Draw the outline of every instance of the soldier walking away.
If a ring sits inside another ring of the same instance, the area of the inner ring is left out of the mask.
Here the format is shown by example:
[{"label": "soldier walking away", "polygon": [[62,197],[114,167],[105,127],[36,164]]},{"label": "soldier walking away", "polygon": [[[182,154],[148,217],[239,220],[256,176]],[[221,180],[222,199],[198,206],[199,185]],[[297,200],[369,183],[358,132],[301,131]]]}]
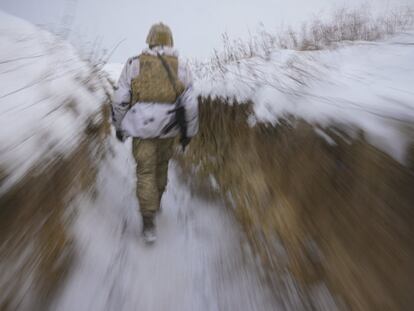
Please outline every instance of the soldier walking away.
[{"label": "soldier walking away", "polygon": [[136,164],[137,186],[136,190],[143,222],[143,237],[146,243],[152,243],[156,241],[155,214],[160,208],[161,199],[167,184],[168,163],[173,153],[175,138],[180,135],[180,142],[183,148],[189,143],[190,137],[194,136],[198,129],[198,113],[197,100],[192,93],[192,79],[188,66],[179,59],[177,51],[173,47],[173,39],[170,27],[160,23],[152,26],[149,32],[146,42],[149,46],[140,55],[129,58],[124,66],[115,91],[112,104],[112,118],[118,140],[124,141],[127,136],[132,137],[132,149]]}]

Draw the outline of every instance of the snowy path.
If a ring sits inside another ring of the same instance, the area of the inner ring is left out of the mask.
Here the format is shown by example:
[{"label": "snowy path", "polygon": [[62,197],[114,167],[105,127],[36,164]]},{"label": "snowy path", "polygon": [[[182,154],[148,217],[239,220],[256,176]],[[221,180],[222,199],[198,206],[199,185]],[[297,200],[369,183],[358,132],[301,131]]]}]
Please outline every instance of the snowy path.
[{"label": "snowy path", "polygon": [[237,225],[224,207],[217,203],[207,202],[192,196],[187,188],[179,182],[174,164],[170,165],[169,185],[163,199],[163,213],[157,217],[158,233],[158,240],[154,246],[145,246],[140,238],[141,224],[137,214],[137,202],[134,192],[134,164],[129,148],[114,142],[116,150],[103,164],[99,174],[97,198],[93,202],[87,195],[76,202],[80,208],[80,214],[73,229],[79,253],[79,258],[64,289],[53,309],[61,311],[104,310],[146,311],[169,310],[191,311],[202,310],[282,310],[268,290],[258,279],[254,265],[242,249],[243,239]]}]

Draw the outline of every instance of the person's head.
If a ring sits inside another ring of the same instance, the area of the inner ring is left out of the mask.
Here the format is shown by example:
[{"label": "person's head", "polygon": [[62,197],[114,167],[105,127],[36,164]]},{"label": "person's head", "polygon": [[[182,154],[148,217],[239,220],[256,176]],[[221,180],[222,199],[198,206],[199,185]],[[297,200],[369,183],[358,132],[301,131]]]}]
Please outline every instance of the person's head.
[{"label": "person's head", "polygon": [[172,33],[169,27],[166,25],[162,23],[157,23],[159,24],[154,24],[151,28],[147,37],[146,42],[151,49],[157,46],[164,46],[173,47],[173,38]]}]

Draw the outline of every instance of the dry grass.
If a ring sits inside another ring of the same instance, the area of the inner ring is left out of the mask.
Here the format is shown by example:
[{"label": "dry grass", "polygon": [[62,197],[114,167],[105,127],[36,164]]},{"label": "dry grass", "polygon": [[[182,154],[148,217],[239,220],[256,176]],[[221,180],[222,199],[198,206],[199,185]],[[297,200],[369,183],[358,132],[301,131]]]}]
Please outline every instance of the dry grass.
[{"label": "dry grass", "polygon": [[209,62],[203,63],[194,61],[193,66],[197,75],[201,77],[207,72],[218,70],[222,70],[226,64],[232,63],[244,59],[255,57],[268,58],[270,54],[279,49],[288,49],[302,51],[308,51],[334,48],[338,43],[356,41],[377,41],[398,33],[411,29],[414,24],[414,10],[409,7],[400,8],[388,11],[381,15],[374,15],[368,7],[362,7],[354,9],[342,8],[335,11],[331,14],[331,18],[326,20],[316,19],[308,23],[304,23],[298,30],[291,27],[273,32],[270,32],[263,29],[259,31],[254,35],[250,35],[249,39],[232,39],[226,34],[222,35],[223,47],[221,50],[215,50],[212,58]]},{"label": "dry grass", "polygon": [[[74,215],[68,208],[70,201],[76,193],[91,191],[93,187],[96,173],[98,158],[103,156],[104,150],[103,140],[109,132],[108,117],[109,112],[107,106],[101,113],[99,118],[92,117],[85,130],[84,138],[79,147],[66,157],[53,159],[45,165],[34,168],[16,185],[0,198],[0,265],[3,270],[0,281],[0,310],[46,310],[58,291],[60,286],[65,279],[75,259],[74,247],[72,238],[68,228]],[[102,120],[96,124],[96,119]]]},{"label": "dry grass", "polygon": [[[197,179],[204,182],[212,175],[217,180],[221,194],[230,199],[236,207],[235,214],[243,226],[255,251],[261,259],[273,285],[287,269],[304,289],[302,299],[311,307],[316,308],[315,298],[310,295],[311,289],[324,282],[339,300],[344,302],[339,308],[351,310],[412,310],[414,306],[412,276],[414,272],[414,196],[412,189],[414,182],[414,166],[405,167],[372,146],[365,140],[362,132],[354,139],[347,137],[345,129],[338,125],[327,130],[336,143],[335,147],[330,145],[314,132],[314,127],[302,121],[293,119],[280,120],[278,127],[261,125],[251,128],[247,125],[247,118],[250,113],[250,105],[228,105],[218,100],[203,99],[200,108],[200,134],[194,139],[181,163],[188,175],[194,175],[195,168]],[[280,254],[280,248],[276,247],[279,238],[288,256],[287,262]]]}]

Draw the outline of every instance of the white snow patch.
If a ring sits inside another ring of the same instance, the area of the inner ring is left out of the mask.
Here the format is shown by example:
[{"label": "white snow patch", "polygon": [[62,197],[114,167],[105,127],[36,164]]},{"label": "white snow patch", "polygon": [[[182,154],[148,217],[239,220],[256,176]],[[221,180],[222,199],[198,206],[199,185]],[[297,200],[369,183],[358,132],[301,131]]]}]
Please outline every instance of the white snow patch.
[{"label": "white snow patch", "polygon": [[325,140],[328,144],[332,146],[337,145],[335,141],[326,133],[322,130],[318,128],[315,128],[314,130],[316,134]]},{"label": "white snow patch", "polygon": [[80,60],[75,50],[67,43],[63,42],[55,36],[24,21],[4,13],[0,11],[0,40],[2,48],[0,50],[0,123],[2,127],[0,134],[0,166],[7,178],[0,187],[0,191],[4,191],[18,180],[37,163],[52,159],[59,155],[69,154],[79,143],[88,119],[98,112],[106,97],[105,92],[106,85],[97,75],[93,74],[91,66],[87,63]]}]

